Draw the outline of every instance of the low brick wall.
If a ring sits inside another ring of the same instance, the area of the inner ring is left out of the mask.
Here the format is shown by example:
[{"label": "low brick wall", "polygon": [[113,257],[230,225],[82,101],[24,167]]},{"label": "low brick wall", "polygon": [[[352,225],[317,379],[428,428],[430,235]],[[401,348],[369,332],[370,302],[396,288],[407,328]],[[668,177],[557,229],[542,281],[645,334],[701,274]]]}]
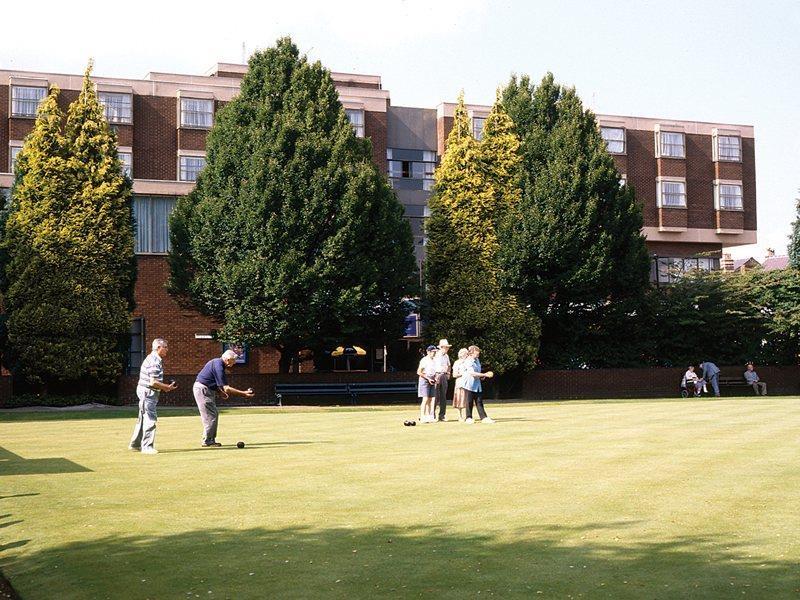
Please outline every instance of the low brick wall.
[{"label": "low brick wall", "polygon": [[[522,395],[524,399],[533,400],[583,399],[596,398],[676,397],[680,395],[679,385],[686,368],[633,368],[629,369],[540,370],[527,374],[524,379]],[[800,366],[763,366],[756,369],[761,379],[767,383],[769,395],[800,395]],[[741,377],[745,369],[739,366],[721,368],[721,377]],[[724,388],[720,389],[722,396],[755,394],[749,388]]]},{"label": "low brick wall", "polygon": [[[228,381],[231,386],[240,389],[254,388],[255,396],[251,399],[239,397],[231,398],[229,402],[238,405],[250,405],[254,406],[270,404],[275,402],[274,389],[275,383],[346,383],[396,381],[416,381],[417,374],[409,372],[369,373],[348,372],[285,374],[274,373],[266,374],[239,374],[235,372],[228,375]],[[175,392],[161,394],[158,405],[173,406],[195,406],[192,390],[196,375],[172,375],[166,372],[165,381],[176,381],[179,387]],[[119,396],[125,405],[138,403],[135,393],[138,376],[124,376],[118,383]],[[310,402],[328,404],[346,404],[349,399],[324,396],[317,398],[306,397],[302,398],[290,397],[284,399],[285,404],[297,404]],[[367,395],[360,395],[364,402],[381,399]],[[409,395],[408,402],[416,402],[418,398]]]}]

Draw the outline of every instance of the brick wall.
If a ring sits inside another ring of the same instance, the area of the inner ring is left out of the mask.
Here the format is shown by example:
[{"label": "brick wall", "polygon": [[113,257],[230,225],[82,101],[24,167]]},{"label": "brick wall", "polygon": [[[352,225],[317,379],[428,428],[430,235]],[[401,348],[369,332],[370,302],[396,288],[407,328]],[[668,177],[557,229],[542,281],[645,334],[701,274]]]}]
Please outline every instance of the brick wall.
[{"label": "brick wall", "polygon": [[206,147],[206,139],[208,134],[208,130],[203,130],[183,128],[178,128],[178,147],[183,150],[203,151]]},{"label": "brick wall", "polygon": [[[221,344],[213,340],[199,340],[194,337],[197,333],[205,334],[220,328],[219,323],[192,310],[181,306],[166,292],[165,285],[169,275],[169,268],[165,257],[141,255],[137,257],[138,274],[135,291],[136,308],[133,313],[134,317],[143,317],[147,352],[153,338],[162,337],[168,341],[170,350],[164,362],[166,373],[195,375],[208,360],[221,354]],[[237,372],[248,373],[278,372],[278,354],[275,350],[265,348],[250,349],[247,365],[237,365]]]},{"label": "brick wall", "polygon": [[710,257],[721,257],[721,244],[686,243],[682,242],[648,242],[647,245],[649,251],[653,254],[665,257],[690,257],[701,254]]},{"label": "brick wall", "polygon": [[177,180],[177,99],[173,97],[160,97],[133,95],[133,119],[134,123],[133,142],[133,159],[137,178],[156,180]]},{"label": "brick wall", "polygon": [[377,167],[380,173],[386,173],[388,169],[387,157],[388,121],[388,113],[384,112],[369,111],[365,111],[365,136],[371,139],[373,152],[373,160]]},{"label": "brick wall", "polygon": [[[530,373],[524,377],[522,397],[527,400],[585,399],[594,398],[623,398],[680,397],[679,385],[686,368],[642,368],[638,369],[605,369],[568,371],[564,370],[541,370]],[[769,393],[775,395],[800,395],[800,366],[784,366],[755,368],[761,379],[767,383]],[[754,394],[752,390],[744,387],[724,388],[720,391],[723,396],[746,395]],[[745,368],[741,366],[720,367],[724,377],[742,377]]]},{"label": "brick wall", "polygon": [[0,85],[0,172],[7,172],[9,168],[9,149],[8,140],[13,139],[9,135],[9,117],[10,101],[9,97],[10,89],[9,85]]}]

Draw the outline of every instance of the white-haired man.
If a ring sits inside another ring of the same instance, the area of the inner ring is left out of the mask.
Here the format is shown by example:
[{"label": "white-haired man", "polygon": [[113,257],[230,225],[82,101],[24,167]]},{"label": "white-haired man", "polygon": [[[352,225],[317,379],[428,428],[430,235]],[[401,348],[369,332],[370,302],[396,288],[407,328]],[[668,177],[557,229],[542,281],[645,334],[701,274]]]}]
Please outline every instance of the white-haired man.
[{"label": "white-haired man", "polygon": [[160,392],[171,392],[177,388],[175,381],[168,384],[163,384],[163,358],[168,354],[168,346],[167,341],[161,338],[155,338],[152,343],[152,350],[142,363],[136,391],[139,402],[139,411],[136,425],[129,446],[131,450],[141,451],[142,454],[157,454],[154,444],[157,419],[156,409]]},{"label": "white-haired man", "polygon": [[239,356],[232,350],[226,350],[220,357],[208,361],[198,374],[193,387],[193,394],[199,410],[204,430],[203,447],[218,447],[223,445],[216,441],[218,425],[218,410],[216,404],[217,393],[223,400],[232,395],[250,398],[254,396],[252,388],[241,390],[232,387],[227,384],[225,369],[233,366]]}]

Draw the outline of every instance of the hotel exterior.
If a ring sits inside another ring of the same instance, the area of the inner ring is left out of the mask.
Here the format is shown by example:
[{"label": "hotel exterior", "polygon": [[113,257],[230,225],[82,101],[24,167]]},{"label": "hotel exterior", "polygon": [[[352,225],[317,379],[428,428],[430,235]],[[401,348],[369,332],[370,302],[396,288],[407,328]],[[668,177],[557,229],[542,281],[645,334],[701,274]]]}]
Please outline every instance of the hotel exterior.
[{"label": "hotel exterior", "polygon": [[[133,183],[138,272],[131,340],[131,369],[135,369],[148,350],[145,342],[158,335],[171,341],[170,372],[192,374],[221,349],[211,336],[219,324],[177,304],[163,288],[168,276],[166,254],[169,248],[168,217],[178,197],[188,194],[205,162],[205,141],[218,110],[236,95],[247,65],[220,63],[202,76],[153,72],[142,79],[93,77],[108,120],[117,133],[120,158]],[[756,203],[753,126],[597,114],[600,129],[621,175],[621,183],[632,186],[642,207],[647,245],[653,257],[651,279],[667,284],[675,272],[695,268],[718,269],[723,248],[756,242]],[[356,135],[372,139],[374,162],[387,176],[405,210],[413,232],[417,261],[424,259],[426,237],[424,227],[436,167],[444,151],[447,136],[453,124],[454,103],[442,103],[437,108],[392,107],[389,92],[383,89],[380,76],[335,73],[331,74]],[[37,106],[53,83],[61,89],[60,104],[63,109],[78,96],[83,75],[0,70],[0,193],[7,193],[13,181],[13,164],[27,134],[33,129]],[[266,373],[278,371],[278,353],[269,349],[253,349],[239,370],[246,373]],[[475,136],[480,137],[490,106],[467,105]]]}]

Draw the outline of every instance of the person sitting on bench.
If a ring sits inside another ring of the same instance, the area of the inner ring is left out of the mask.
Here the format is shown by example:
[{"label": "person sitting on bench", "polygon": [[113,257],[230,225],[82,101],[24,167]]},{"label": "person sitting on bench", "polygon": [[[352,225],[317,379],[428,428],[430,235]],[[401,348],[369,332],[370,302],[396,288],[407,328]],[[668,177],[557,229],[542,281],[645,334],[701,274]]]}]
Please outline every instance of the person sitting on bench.
[{"label": "person sitting on bench", "polygon": [[766,383],[760,380],[758,374],[754,371],[754,366],[752,362],[748,362],[746,366],[747,370],[743,374],[745,379],[749,385],[751,385],[757,395],[759,395],[759,387],[761,390],[761,395],[767,395],[767,388]]}]

